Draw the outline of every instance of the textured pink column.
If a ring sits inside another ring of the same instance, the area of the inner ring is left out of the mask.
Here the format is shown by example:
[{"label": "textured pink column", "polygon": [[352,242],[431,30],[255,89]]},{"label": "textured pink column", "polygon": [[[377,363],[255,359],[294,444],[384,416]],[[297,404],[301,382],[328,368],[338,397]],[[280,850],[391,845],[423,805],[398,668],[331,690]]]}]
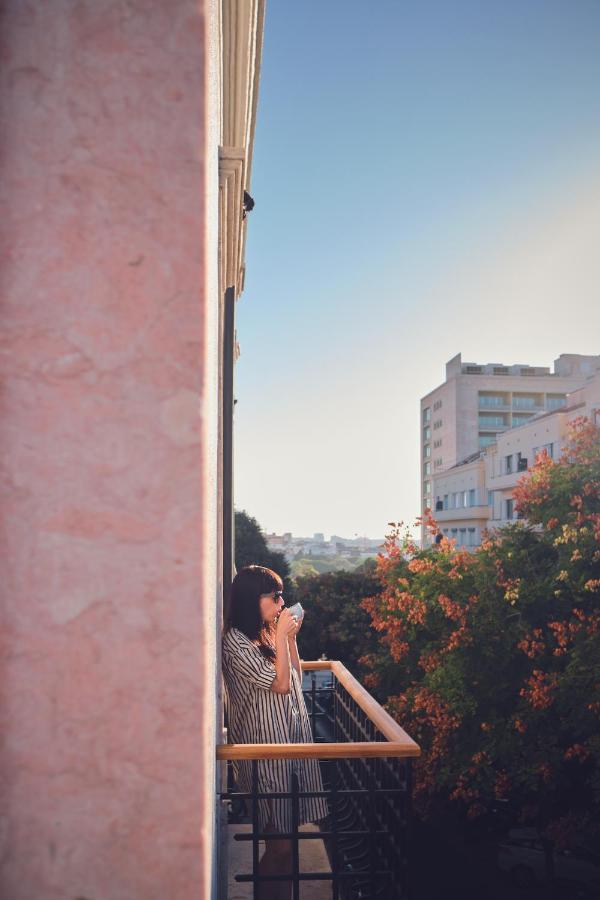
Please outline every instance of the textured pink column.
[{"label": "textured pink column", "polygon": [[204,27],[201,1],[176,0],[7,0],[3,3],[0,122],[0,515],[0,896],[8,900],[193,900],[203,897],[201,866],[206,849],[202,725],[206,659],[202,657],[203,492],[204,215]]}]

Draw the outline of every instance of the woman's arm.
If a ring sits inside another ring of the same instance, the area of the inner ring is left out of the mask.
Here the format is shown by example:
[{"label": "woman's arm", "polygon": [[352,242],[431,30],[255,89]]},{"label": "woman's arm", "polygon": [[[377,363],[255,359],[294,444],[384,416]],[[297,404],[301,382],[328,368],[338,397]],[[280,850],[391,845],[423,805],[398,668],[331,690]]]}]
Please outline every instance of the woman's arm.
[{"label": "woman's arm", "polygon": [[275,642],[276,646],[276,658],[274,662],[276,672],[276,676],[272,684],[272,690],[276,692],[289,693],[291,688],[290,664],[287,637],[284,633],[276,636]]},{"label": "woman's arm", "polygon": [[301,683],[302,679],[302,670],[298,652],[297,642],[295,634],[288,637],[288,643],[291,661],[297,672]]},{"label": "woman's arm", "polygon": [[290,658],[288,646],[288,636],[295,631],[295,620],[287,608],[281,612],[277,623],[275,636],[276,658],[274,663],[276,671],[276,675],[273,681],[272,690],[283,693],[289,693],[291,689]]}]

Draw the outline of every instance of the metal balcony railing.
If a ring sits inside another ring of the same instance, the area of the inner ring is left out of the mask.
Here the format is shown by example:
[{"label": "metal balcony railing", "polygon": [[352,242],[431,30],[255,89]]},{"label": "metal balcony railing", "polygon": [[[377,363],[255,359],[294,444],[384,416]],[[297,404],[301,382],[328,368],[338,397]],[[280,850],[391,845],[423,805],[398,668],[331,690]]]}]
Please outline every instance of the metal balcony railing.
[{"label": "metal balcony railing", "polygon": [[[411,738],[339,661],[320,660],[303,663],[303,690],[312,724],[315,743],[279,744],[222,744],[217,747],[217,760],[228,761],[241,758],[252,760],[253,790],[247,793],[235,790],[230,771],[226,790],[220,793],[221,801],[239,809],[248,800],[252,811],[252,832],[234,834],[234,841],[252,841],[252,872],[235,872],[235,882],[252,882],[254,899],[259,897],[259,883],[265,881],[292,881],[292,900],[300,900],[300,882],[330,880],[332,900],[352,900],[381,897],[410,900],[410,859],[412,759],[420,755],[420,747]],[[319,759],[324,792],[300,792],[294,780],[291,791],[283,793],[258,793],[258,759],[283,758],[311,758]],[[259,831],[257,801],[264,797],[288,797],[292,801],[293,830],[286,834]],[[292,870],[289,875],[259,875],[259,840],[278,837],[292,840]],[[329,809],[324,831],[298,831],[299,796],[326,796]],[[329,872],[299,871],[299,841],[321,839],[324,844],[330,868]]]}]

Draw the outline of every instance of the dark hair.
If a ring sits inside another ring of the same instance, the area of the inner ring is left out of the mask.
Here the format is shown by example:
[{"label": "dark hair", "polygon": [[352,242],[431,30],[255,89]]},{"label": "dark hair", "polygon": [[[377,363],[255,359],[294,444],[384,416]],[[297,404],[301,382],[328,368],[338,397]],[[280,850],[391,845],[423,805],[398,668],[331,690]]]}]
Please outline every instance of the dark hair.
[{"label": "dark hair", "polygon": [[283,581],[275,571],[267,567],[252,564],[240,568],[232,580],[229,603],[224,629],[226,631],[233,627],[239,628],[252,641],[259,641],[258,647],[265,658],[271,661],[275,659],[276,654],[269,640],[272,631],[264,624],[260,610],[260,595],[283,589]]}]

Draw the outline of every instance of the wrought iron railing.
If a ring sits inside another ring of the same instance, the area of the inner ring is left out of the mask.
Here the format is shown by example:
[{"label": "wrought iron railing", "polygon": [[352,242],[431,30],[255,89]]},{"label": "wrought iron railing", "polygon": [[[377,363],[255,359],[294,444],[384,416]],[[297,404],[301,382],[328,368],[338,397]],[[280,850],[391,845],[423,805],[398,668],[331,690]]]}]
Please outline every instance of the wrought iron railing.
[{"label": "wrought iron railing", "polygon": [[[239,809],[243,800],[251,803],[251,833],[234,833],[235,841],[252,841],[252,871],[235,873],[236,882],[252,882],[254,898],[260,897],[259,884],[265,881],[292,881],[292,900],[300,900],[300,882],[330,880],[333,900],[352,900],[381,897],[410,900],[410,860],[412,759],[420,755],[420,748],[339,661],[319,660],[303,663],[303,691],[311,719],[315,743],[279,744],[225,744],[217,746],[217,759],[225,761],[244,758],[252,761],[252,790],[246,793],[236,790],[230,778],[220,800]],[[324,792],[299,791],[294,779],[289,792],[258,793],[258,760],[279,758],[298,759],[311,757],[320,761]],[[259,874],[259,840],[276,838],[292,840],[292,869],[290,874],[274,875]],[[291,799],[293,828],[289,833],[261,832],[258,826],[258,799],[284,797]],[[330,809],[321,831],[298,831],[299,797],[325,796]],[[330,868],[329,872],[299,871],[299,840],[323,839]]]}]

